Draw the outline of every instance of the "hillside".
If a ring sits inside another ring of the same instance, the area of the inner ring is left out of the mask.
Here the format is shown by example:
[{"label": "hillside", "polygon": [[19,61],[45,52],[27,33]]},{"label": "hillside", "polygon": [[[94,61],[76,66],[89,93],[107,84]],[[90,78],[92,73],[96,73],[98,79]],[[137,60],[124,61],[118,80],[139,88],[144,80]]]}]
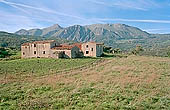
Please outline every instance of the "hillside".
[{"label": "hillside", "polygon": [[46,109],[73,110],[71,109],[80,110],[147,110],[169,110],[170,106],[170,97],[169,93],[170,89],[170,82],[169,78],[170,74],[170,59],[168,58],[151,57],[129,56],[128,58],[124,58],[94,59],[52,59],[25,59],[10,61],[0,61],[0,109]]},{"label": "hillside", "polygon": [[42,29],[38,29],[24,30],[22,29],[16,32],[16,34],[22,35],[26,35],[39,36],[47,38],[50,37],[59,38],[63,38],[68,40],[72,40],[78,42],[94,41],[101,42],[105,43],[105,45],[114,47],[115,48],[120,48],[124,50],[130,49],[135,47],[137,45],[142,45],[143,47],[150,48],[154,47],[155,48],[161,48],[162,46],[166,47],[170,45],[169,43],[170,41],[170,35],[151,34],[141,30],[141,29],[123,24],[96,24],[83,26],[77,25],[71,26],[64,28],[57,24],[50,27]]},{"label": "hillside", "polygon": [[[72,41],[65,40],[65,39],[49,37],[47,38],[39,36],[24,35],[20,35],[4,32],[0,32],[0,48],[1,46],[4,47],[11,47],[15,48],[20,49],[21,44],[26,43],[24,42],[29,42],[39,40],[46,40],[50,39],[58,41],[59,43],[72,42]],[[24,33],[24,30],[21,31]]]}]

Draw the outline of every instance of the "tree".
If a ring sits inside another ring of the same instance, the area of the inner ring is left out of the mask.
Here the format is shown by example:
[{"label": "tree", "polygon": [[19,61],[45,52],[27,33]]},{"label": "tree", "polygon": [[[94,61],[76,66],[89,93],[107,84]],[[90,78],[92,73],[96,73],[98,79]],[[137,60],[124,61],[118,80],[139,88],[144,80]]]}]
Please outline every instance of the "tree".
[{"label": "tree", "polygon": [[168,47],[166,51],[167,51],[167,56],[170,57],[170,47]]},{"label": "tree", "polygon": [[170,57],[170,51],[167,52],[168,57]]},{"label": "tree", "polygon": [[0,47],[7,47],[8,45],[9,44],[5,42],[3,43],[2,43]]},{"label": "tree", "polygon": [[110,47],[104,46],[103,51],[107,53],[111,53],[112,51],[112,47]]},{"label": "tree", "polygon": [[138,45],[136,47],[132,52],[132,54],[136,55],[139,54],[141,54],[139,53],[144,51],[144,50],[142,46]]},{"label": "tree", "polygon": [[0,48],[0,58],[4,58],[10,55],[8,51],[4,48]]},{"label": "tree", "polygon": [[112,49],[112,53],[118,53],[118,54],[122,53],[122,50],[118,48],[117,48],[113,50]]}]

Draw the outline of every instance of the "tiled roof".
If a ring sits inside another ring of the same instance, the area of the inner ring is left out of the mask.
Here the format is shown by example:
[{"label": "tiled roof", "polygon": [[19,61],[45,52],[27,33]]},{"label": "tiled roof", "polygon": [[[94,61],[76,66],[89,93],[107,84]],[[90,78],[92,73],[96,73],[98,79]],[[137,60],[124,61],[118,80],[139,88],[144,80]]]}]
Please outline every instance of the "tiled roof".
[{"label": "tiled roof", "polygon": [[92,41],[86,43],[93,43],[97,45],[104,45],[104,43],[99,43]]},{"label": "tiled roof", "polygon": [[31,42],[36,44],[41,43],[51,43],[55,41],[53,40],[46,40],[42,41],[37,41]]},{"label": "tiled roof", "polygon": [[71,45],[73,46],[77,46],[81,51],[82,47],[82,43],[75,43],[73,44]]},{"label": "tiled roof", "polygon": [[29,46],[29,43],[25,43],[23,44],[21,45],[23,46]]},{"label": "tiled roof", "polygon": [[69,45],[61,45],[59,46],[54,47],[51,49],[56,50],[70,50],[75,46]]},{"label": "tiled roof", "polygon": [[29,44],[40,44],[51,43],[55,41],[53,40],[46,40],[42,41],[36,41],[29,43],[25,43],[21,45],[23,46],[29,46]]}]

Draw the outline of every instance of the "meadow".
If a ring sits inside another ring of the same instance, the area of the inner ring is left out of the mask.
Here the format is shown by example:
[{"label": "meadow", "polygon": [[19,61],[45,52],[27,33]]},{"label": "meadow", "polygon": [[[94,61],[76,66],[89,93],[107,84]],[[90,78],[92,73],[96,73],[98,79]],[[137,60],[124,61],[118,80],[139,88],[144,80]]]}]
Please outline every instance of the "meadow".
[{"label": "meadow", "polygon": [[21,109],[44,110],[50,109],[71,110],[147,110],[145,109],[154,110],[169,110],[170,108],[170,59],[168,58],[151,57],[137,56],[129,56],[126,58],[112,58],[94,59],[90,58],[84,59],[56,59],[58,60],[50,59],[31,59],[7,61],[0,61],[0,109],[9,110]]},{"label": "meadow", "polygon": [[38,59],[34,58],[32,59],[21,59],[6,61],[0,61],[0,75],[7,74],[12,74],[25,75],[29,75],[31,74],[37,76],[39,75],[40,76],[53,73],[57,73],[57,72],[69,70],[75,68],[83,66],[81,65],[86,65],[94,62],[101,59],[92,59],[88,58],[82,59],[52,59],[44,58]]}]

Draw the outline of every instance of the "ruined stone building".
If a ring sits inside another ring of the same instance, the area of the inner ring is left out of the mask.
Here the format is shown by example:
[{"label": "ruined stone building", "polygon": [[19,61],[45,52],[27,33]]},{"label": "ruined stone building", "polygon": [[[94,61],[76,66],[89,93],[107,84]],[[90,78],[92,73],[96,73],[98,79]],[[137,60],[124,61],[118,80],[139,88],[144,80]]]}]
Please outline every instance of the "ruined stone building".
[{"label": "ruined stone building", "polygon": [[24,58],[34,58],[32,57],[38,58],[42,57],[47,58],[49,58],[51,54],[51,48],[52,48],[58,45],[55,41],[51,40],[47,41],[37,41],[30,43],[24,43],[21,47],[21,53],[22,51],[21,57]]},{"label": "ruined stone building", "polygon": [[21,47],[21,57],[24,58],[76,58],[86,56],[93,57],[97,57],[102,55],[103,53],[103,44],[93,42],[81,43],[75,43],[70,45],[66,44],[59,44],[57,43],[53,40],[48,40],[44,41],[37,41],[29,43],[24,43]]},{"label": "ruined stone building", "polygon": [[84,56],[93,57],[100,57],[103,53],[103,45],[105,44],[101,43],[91,42],[86,42],[88,43],[83,43],[81,47],[82,52],[83,50]]}]

